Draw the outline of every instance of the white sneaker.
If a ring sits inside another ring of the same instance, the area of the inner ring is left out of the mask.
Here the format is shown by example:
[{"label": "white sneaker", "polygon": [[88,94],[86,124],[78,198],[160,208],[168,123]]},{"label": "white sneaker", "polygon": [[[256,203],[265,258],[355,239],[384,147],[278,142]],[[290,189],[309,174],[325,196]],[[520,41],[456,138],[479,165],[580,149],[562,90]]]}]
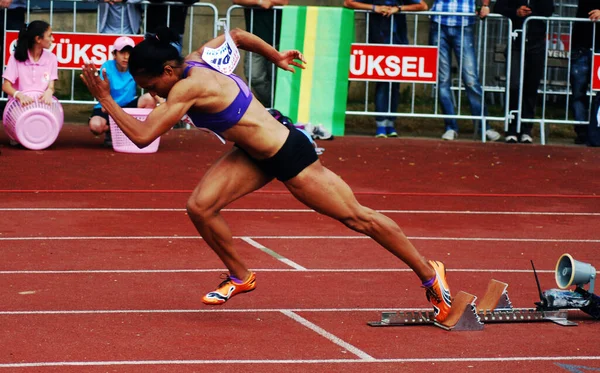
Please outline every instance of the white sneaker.
[{"label": "white sneaker", "polygon": [[522,134],[521,137],[520,142],[523,143],[529,144],[533,143],[533,140],[531,136],[527,134]]},{"label": "white sneaker", "polygon": [[492,129],[488,129],[485,133],[488,141],[496,141],[500,139],[501,135],[496,131]]},{"label": "white sneaker", "polygon": [[458,133],[456,131],[449,129],[442,135],[442,139],[450,141],[454,140],[458,137]]},{"label": "white sneaker", "polygon": [[323,125],[319,124],[318,125],[313,127],[312,134],[313,139],[326,140],[331,140],[333,139],[333,135],[325,129]]}]

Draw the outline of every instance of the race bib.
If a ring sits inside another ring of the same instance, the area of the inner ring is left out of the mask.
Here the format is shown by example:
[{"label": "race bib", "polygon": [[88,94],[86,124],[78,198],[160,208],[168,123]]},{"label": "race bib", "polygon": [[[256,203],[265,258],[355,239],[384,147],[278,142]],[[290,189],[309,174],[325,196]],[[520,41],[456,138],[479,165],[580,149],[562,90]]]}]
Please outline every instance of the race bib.
[{"label": "race bib", "polygon": [[221,46],[216,49],[205,47],[202,56],[202,58],[205,62],[218,71],[226,75],[231,75],[235,69],[240,59],[240,54],[237,47],[231,38],[229,32],[227,25],[225,28],[225,41]]}]

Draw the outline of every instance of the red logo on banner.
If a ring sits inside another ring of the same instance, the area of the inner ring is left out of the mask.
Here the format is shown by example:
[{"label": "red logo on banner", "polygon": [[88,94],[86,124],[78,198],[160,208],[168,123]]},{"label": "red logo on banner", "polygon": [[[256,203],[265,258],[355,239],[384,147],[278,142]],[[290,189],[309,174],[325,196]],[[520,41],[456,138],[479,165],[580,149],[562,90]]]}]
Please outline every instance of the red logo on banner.
[{"label": "red logo on banner", "polygon": [[[58,68],[63,69],[80,69],[85,62],[90,61],[99,67],[101,65],[109,59],[113,59],[112,50],[112,46],[116,38],[122,35],[101,34],[61,33],[53,33],[55,43],[53,43],[49,50],[57,56],[58,64]],[[5,48],[4,53],[6,65],[10,56],[14,50],[18,36],[18,31],[7,31],[5,38]],[[143,36],[137,35],[127,35],[133,39],[136,44],[143,40]]]},{"label": "red logo on banner", "polygon": [[428,83],[435,83],[437,79],[437,69],[438,49],[434,46],[383,45],[379,44],[352,44],[351,51],[349,80],[387,81],[413,82]]},{"label": "red logo on banner", "polygon": [[593,70],[592,79],[592,89],[596,91],[600,89],[600,54],[594,54],[593,57],[592,72]]}]

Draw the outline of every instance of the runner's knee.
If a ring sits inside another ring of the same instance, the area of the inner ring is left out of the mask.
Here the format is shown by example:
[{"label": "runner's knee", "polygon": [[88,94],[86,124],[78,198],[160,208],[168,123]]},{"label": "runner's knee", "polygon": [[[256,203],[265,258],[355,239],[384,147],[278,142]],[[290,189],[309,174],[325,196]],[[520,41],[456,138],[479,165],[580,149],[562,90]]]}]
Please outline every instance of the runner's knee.
[{"label": "runner's knee", "polygon": [[206,220],[218,213],[218,210],[215,206],[215,198],[211,198],[201,193],[195,193],[188,199],[186,207],[187,212],[189,216],[195,220]]}]

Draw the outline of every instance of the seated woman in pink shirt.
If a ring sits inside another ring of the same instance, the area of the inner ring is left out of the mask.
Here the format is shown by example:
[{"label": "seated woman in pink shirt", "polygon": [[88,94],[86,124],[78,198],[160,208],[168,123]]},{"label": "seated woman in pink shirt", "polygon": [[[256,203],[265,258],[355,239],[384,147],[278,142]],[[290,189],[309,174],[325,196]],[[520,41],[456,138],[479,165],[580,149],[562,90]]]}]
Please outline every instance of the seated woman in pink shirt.
[{"label": "seated woman in pink shirt", "polygon": [[36,99],[22,93],[21,91],[35,90],[43,92],[37,99],[47,104],[51,104],[54,91],[54,81],[58,79],[58,66],[56,56],[47,50],[51,46],[53,41],[52,30],[49,24],[44,21],[37,20],[25,25],[20,30],[15,51],[10,57],[3,75],[4,81],[1,89],[7,94],[19,100],[22,105],[30,104]]}]

